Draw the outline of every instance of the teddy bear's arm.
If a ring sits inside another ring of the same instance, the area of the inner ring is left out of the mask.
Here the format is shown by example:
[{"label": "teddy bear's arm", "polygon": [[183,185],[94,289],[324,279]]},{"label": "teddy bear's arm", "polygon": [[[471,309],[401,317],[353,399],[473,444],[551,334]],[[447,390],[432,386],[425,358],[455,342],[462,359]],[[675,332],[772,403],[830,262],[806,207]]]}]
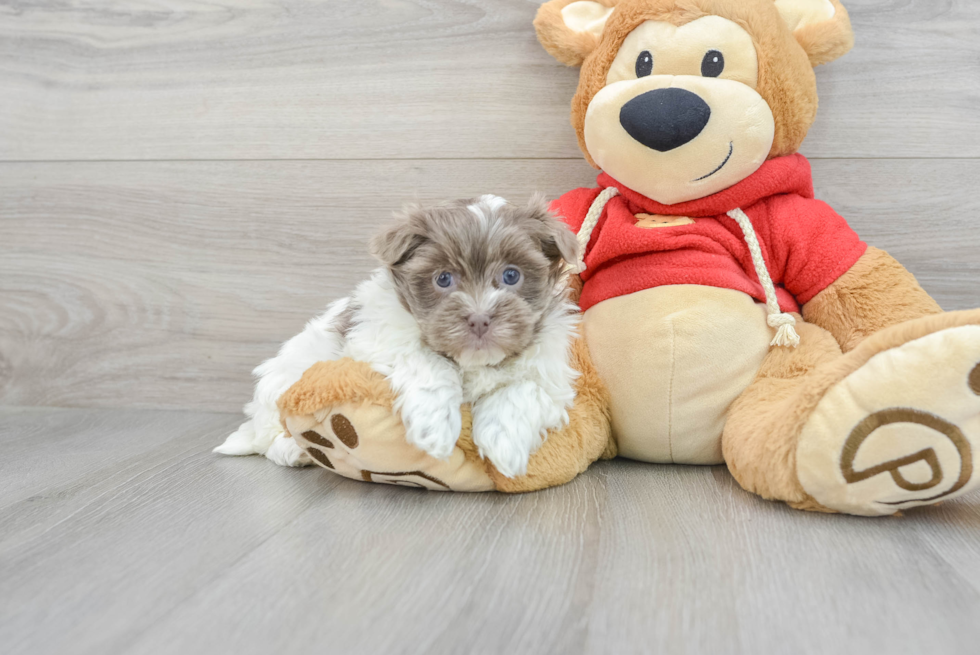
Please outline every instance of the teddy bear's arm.
[{"label": "teddy bear's arm", "polygon": [[804,305],[802,311],[804,319],[829,331],[836,339],[844,352],[850,351],[867,336],[887,327],[909,320],[943,312],[938,304],[919,284],[913,275],[885,251],[870,247],[848,271]]}]

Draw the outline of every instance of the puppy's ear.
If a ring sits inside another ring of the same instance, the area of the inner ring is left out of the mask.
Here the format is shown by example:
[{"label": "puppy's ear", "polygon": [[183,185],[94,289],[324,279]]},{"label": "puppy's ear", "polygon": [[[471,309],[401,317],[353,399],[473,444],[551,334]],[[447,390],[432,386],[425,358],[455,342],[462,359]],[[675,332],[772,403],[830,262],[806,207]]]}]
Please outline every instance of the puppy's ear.
[{"label": "puppy's ear", "polygon": [[526,210],[529,217],[539,222],[541,226],[540,237],[542,251],[554,264],[563,260],[577,270],[579,256],[579,245],[576,236],[567,225],[560,220],[550,211],[549,206],[544,196],[536,193],[530,200]]},{"label": "puppy's ear", "polygon": [[420,215],[423,210],[419,206],[406,206],[401,213],[395,215],[396,222],[386,229],[373,237],[370,244],[370,251],[373,256],[388,267],[395,267],[405,263],[426,240],[424,233],[420,228]]},{"label": "puppy's ear", "polygon": [[854,44],[854,36],[848,13],[839,0],[775,0],[775,6],[797,41],[806,52],[812,66],[817,66],[834,60],[848,52]]},{"label": "puppy's ear", "polygon": [[586,58],[597,46],[603,30],[617,0],[605,0],[598,2],[591,0],[550,0],[539,8],[534,23],[539,42],[556,60],[569,66],[580,66]]}]

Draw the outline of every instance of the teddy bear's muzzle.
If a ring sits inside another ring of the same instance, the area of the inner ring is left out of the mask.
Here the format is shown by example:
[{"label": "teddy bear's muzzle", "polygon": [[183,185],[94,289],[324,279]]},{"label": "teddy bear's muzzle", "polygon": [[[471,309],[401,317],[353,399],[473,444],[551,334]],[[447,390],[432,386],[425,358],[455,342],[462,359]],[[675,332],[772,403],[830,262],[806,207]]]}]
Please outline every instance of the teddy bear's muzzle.
[{"label": "teddy bear's muzzle", "polygon": [[661,152],[667,152],[691,142],[703,131],[711,116],[710,106],[698,95],[685,89],[674,87],[650,90],[633,98],[624,104],[620,111],[620,124],[631,137],[648,148]]}]

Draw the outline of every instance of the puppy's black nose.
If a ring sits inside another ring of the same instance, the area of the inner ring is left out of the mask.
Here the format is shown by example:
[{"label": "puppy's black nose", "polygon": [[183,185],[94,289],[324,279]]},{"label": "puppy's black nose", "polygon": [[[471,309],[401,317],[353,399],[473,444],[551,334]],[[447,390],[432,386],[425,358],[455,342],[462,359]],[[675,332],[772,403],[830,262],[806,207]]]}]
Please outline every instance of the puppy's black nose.
[{"label": "puppy's black nose", "polygon": [[484,314],[473,314],[468,319],[468,324],[471,331],[474,334],[478,337],[483,337],[489,329],[490,323],[490,318]]},{"label": "puppy's black nose", "polygon": [[700,97],[694,93],[680,88],[663,88],[649,91],[635,97],[623,105],[620,114],[620,123],[629,135],[641,144],[658,151],[665,152],[689,143],[701,133],[709,120],[711,112],[709,105]]}]

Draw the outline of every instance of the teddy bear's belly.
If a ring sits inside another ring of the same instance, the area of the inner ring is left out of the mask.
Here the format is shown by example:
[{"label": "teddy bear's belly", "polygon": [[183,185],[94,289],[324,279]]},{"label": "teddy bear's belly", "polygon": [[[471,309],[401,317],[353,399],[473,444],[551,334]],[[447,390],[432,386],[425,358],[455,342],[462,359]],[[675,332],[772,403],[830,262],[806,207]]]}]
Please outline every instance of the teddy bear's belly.
[{"label": "teddy bear's belly", "polygon": [[722,463],[721,436],[728,408],[754,378],[769,348],[772,332],[766,323],[765,307],[739,291],[696,285],[676,285],[658,287],[604,301],[590,308],[584,315],[584,333],[596,368],[609,388],[613,431],[622,457],[652,462],[699,464]]}]

